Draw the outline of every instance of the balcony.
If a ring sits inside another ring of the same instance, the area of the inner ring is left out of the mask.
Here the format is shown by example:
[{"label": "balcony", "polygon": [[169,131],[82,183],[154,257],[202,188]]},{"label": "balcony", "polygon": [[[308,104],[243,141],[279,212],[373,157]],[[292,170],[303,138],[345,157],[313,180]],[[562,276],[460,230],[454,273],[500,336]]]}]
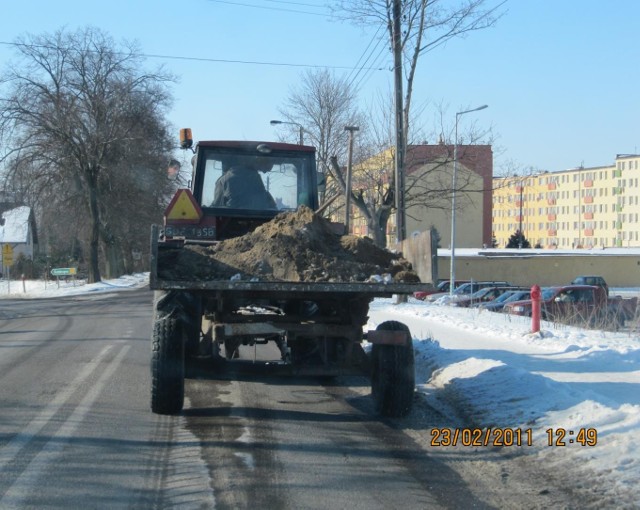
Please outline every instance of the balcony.
[{"label": "balcony", "polygon": [[556,183],[550,183],[547,185],[547,189],[550,190],[556,190]]},{"label": "balcony", "polygon": [[584,236],[589,237],[593,237],[594,233],[594,230],[592,229],[585,229],[584,232]]},{"label": "balcony", "polygon": [[548,205],[556,205],[556,199],[554,198],[549,198],[547,201]]},{"label": "balcony", "polygon": [[557,215],[555,214],[548,214],[547,217],[548,221],[555,221],[557,217]]},{"label": "balcony", "polygon": [[592,204],[594,200],[592,196],[585,196],[584,199],[584,203],[588,204]]},{"label": "balcony", "polygon": [[553,237],[557,236],[557,230],[553,229],[549,229],[547,232],[547,234],[549,237]]},{"label": "balcony", "polygon": [[587,220],[592,220],[594,216],[594,213],[592,212],[585,212],[584,215],[584,219]]},{"label": "balcony", "polygon": [[586,188],[590,188],[593,187],[593,180],[589,179],[583,182],[583,186]]}]

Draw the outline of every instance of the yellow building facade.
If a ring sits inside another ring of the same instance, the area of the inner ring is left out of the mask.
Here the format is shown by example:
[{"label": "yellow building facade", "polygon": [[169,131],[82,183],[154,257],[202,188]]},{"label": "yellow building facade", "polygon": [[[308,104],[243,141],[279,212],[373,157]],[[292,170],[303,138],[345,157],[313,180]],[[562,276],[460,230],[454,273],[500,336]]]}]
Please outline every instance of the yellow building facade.
[{"label": "yellow building facade", "polygon": [[531,175],[494,178],[492,221],[493,237],[497,248],[504,248],[516,230],[521,230],[532,247],[555,248],[640,247],[640,189],[639,185],[640,165],[640,155],[618,155],[613,166],[586,168],[582,167],[558,172],[547,172]]},{"label": "yellow building facade", "polygon": [[[409,145],[405,156],[406,172],[405,182],[406,190],[406,233],[409,237],[435,228],[442,247],[451,247],[451,192],[454,146],[441,143],[436,145]],[[493,175],[493,157],[491,145],[458,145],[457,190],[456,196],[456,247],[462,248],[488,245],[491,233],[491,186]],[[387,194],[394,178],[394,149],[389,149],[354,166],[352,187],[354,194],[380,205]],[[352,205],[350,216],[350,233],[374,238],[367,221],[358,208]],[[396,214],[392,211],[384,233],[388,246],[393,246],[397,241]],[[344,199],[337,199],[327,215],[335,221],[344,221]]]}]

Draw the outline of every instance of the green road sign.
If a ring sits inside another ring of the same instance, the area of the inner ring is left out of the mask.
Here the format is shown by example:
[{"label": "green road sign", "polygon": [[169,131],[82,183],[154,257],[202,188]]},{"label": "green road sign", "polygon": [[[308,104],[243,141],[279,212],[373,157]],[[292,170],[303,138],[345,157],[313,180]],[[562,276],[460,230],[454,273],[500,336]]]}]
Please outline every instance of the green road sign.
[{"label": "green road sign", "polygon": [[62,276],[75,275],[76,273],[76,268],[53,268],[50,273],[54,276]]}]

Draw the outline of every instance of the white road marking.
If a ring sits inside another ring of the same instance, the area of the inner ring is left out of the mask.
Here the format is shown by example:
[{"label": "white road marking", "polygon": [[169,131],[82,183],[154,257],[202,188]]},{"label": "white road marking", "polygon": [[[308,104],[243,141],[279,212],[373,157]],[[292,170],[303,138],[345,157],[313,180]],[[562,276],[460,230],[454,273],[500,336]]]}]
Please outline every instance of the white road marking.
[{"label": "white road marking", "polygon": [[50,421],[60,408],[84,383],[93,373],[113,347],[113,345],[106,345],[97,357],[87,363],[80,371],[72,382],[55,395],[53,399],[31,422],[0,450],[0,470],[3,470],[19,453]]},{"label": "white road marking", "polygon": [[[109,380],[118,368],[131,347],[124,346],[90,389],[70,416],[41,450],[31,461],[22,473],[5,493],[0,502],[0,508],[7,509],[16,509],[24,506],[24,501],[33,493],[39,491],[38,480],[49,466],[56,461],[59,455],[82,422]],[[91,369],[97,368],[94,363]]]}]

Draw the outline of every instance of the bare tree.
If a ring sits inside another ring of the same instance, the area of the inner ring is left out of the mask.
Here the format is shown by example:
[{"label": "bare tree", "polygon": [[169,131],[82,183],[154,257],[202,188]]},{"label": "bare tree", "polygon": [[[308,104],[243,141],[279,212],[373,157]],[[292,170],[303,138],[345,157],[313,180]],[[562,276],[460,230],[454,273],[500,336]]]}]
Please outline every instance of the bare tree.
[{"label": "bare tree", "polygon": [[283,107],[279,109],[280,114],[289,122],[303,127],[308,142],[316,147],[319,166],[322,171],[328,171],[329,160],[332,155],[344,156],[346,149],[346,135],[344,129],[346,125],[358,125],[363,129],[365,118],[358,110],[356,92],[346,79],[337,76],[327,69],[309,70],[302,73],[299,83],[291,89]]},{"label": "bare tree", "polygon": [[172,77],[160,69],[150,73],[145,72],[136,45],[125,44],[118,48],[107,35],[94,27],[71,33],[61,30],[52,35],[26,36],[15,43],[20,60],[9,68],[0,82],[8,91],[0,97],[0,135],[4,149],[0,161],[4,164],[6,185],[19,189],[42,209],[45,219],[51,211],[66,210],[74,216],[77,232],[89,248],[89,281],[101,280],[100,259],[106,260],[108,273],[114,275],[125,269],[123,253],[131,245],[132,222],[146,222],[154,215],[159,218],[158,196],[164,196],[171,184],[165,176],[172,146],[164,116],[171,99],[166,86]]},{"label": "bare tree", "polygon": [[[393,179],[393,153],[387,151],[379,154],[374,158],[367,161],[366,165],[359,165],[354,172],[352,184],[352,203],[366,220],[369,233],[376,244],[382,247],[386,246],[386,226],[393,209],[394,200],[392,183]],[[331,158],[332,175],[335,175],[341,190],[346,188],[343,172],[338,163],[337,156]]]},{"label": "bare tree", "polygon": [[404,217],[406,200],[405,162],[411,124],[412,97],[417,66],[421,56],[452,38],[494,25],[501,15],[499,9],[505,1],[496,3],[491,0],[463,0],[453,3],[447,0],[334,0],[333,4],[334,10],[346,19],[362,25],[382,26],[387,29],[390,49],[394,59],[395,85],[395,111],[394,122],[396,127],[395,146],[396,153],[395,172],[396,179],[389,184],[394,192],[396,185],[402,186],[402,195],[393,201],[401,210],[398,225],[402,234],[405,227]]},{"label": "bare tree", "polygon": [[[344,127],[356,125],[360,128],[356,137],[356,161],[362,161],[389,148],[387,133],[383,136],[384,143],[376,143],[377,126],[368,125],[365,115],[356,108],[356,93],[346,80],[338,77],[326,70],[312,70],[304,73],[298,86],[292,90],[283,107],[278,111],[287,121],[304,127],[309,143],[316,145],[318,164],[327,177],[327,189],[324,198],[326,215],[338,214],[344,207],[343,197],[346,191],[345,170],[338,163],[338,159],[345,159],[347,134]],[[380,165],[384,158],[379,157],[374,164],[366,168],[358,167],[353,179],[352,203],[367,220],[369,231],[378,245],[384,246],[386,242],[385,230],[393,201],[393,190],[389,188],[387,161]],[[292,128],[291,135],[296,134]]]},{"label": "bare tree", "polygon": [[[388,150],[396,136],[391,128],[395,123],[392,103],[381,101],[381,121],[364,123],[360,114],[358,122],[349,119],[354,117],[346,113],[355,112],[355,93],[344,80],[338,80],[327,72],[309,71],[301,81],[301,91],[292,94],[281,112],[288,121],[307,127],[310,118],[313,129],[306,128],[318,149],[319,159],[334,186],[333,193],[345,194],[346,186],[343,167],[338,162],[344,159],[346,136],[342,130],[346,124],[360,124],[361,129],[356,139],[358,168],[354,175],[352,202],[366,219],[369,231],[378,245],[386,245],[386,226],[395,204],[394,160],[395,152]],[[403,115],[405,131],[403,152],[406,152],[409,129],[413,117],[411,103],[415,73],[420,56],[451,38],[494,25],[499,16],[497,9],[501,4],[485,10],[489,0],[465,0],[452,7],[442,0],[407,0],[402,2],[402,50],[406,87]],[[333,3],[336,12],[355,22],[388,28],[390,47],[393,43],[392,0],[340,0]],[[428,198],[450,196],[451,187],[445,188],[444,182],[442,188],[420,195]],[[406,188],[414,188],[416,197],[421,180],[410,179]]]},{"label": "bare tree", "polygon": [[[444,44],[450,39],[493,26],[502,15],[499,10],[507,0],[461,0],[452,2],[451,0],[401,0],[400,9],[402,62],[394,63],[402,66],[405,80],[403,110],[405,133],[409,132],[413,90],[416,71],[421,56],[430,51]],[[334,11],[340,16],[357,24],[377,27],[381,25],[387,28],[389,39],[389,47],[393,49],[393,8],[394,0],[334,0],[333,5]]]}]

